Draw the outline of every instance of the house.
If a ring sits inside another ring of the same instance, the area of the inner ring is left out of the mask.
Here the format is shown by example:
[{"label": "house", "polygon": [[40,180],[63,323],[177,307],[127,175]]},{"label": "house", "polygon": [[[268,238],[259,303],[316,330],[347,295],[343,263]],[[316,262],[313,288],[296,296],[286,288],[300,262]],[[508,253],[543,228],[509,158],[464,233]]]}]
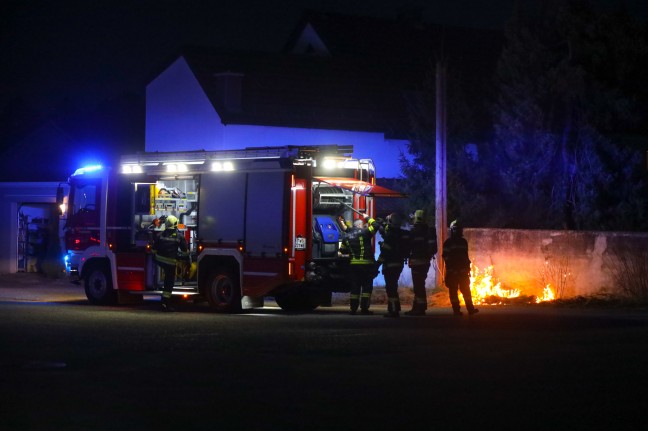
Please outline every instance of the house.
[{"label": "house", "polygon": [[[251,52],[229,52],[188,46],[146,87],[146,118],[145,151],[238,149],[253,146],[344,144],[353,145],[355,157],[374,159],[379,177],[395,178],[400,176],[399,158],[407,153],[409,125],[409,101],[419,93],[426,77],[433,69],[433,57],[446,48],[453,50],[447,55],[460,71],[475,70],[470,55],[484,56],[499,40],[492,32],[445,28],[407,21],[393,21],[308,12],[291,36],[281,53]],[[484,87],[484,68],[466,78],[468,90],[477,95]],[[480,49],[475,39],[489,42],[489,50]],[[498,56],[494,55],[487,68],[492,68]]]}]

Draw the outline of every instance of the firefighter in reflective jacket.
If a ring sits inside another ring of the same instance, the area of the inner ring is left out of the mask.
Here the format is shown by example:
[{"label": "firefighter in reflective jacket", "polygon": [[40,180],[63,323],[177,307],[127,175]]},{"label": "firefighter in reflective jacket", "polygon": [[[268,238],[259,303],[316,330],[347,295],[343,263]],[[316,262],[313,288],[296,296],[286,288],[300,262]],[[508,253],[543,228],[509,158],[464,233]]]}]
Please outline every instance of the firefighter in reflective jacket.
[{"label": "firefighter in reflective jacket", "polygon": [[176,268],[176,262],[179,252],[187,254],[187,244],[184,236],[178,233],[178,221],[176,217],[172,216],[168,216],[165,221],[165,230],[155,238],[154,246],[152,250],[154,254],[156,263],[161,267],[164,273],[164,284],[162,298],[162,309],[165,311],[175,311],[170,303],[175,280]]},{"label": "firefighter in reflective jacket", "polygon": [[369,310],[371,297],[373,289],[373,279],[376,275],[376,263],[374,258],[374,254],[371,242],[376,231],[375,220],[364,214],[363,219],[367,221],[367,227],[362,219],[355,220],[352,228],[347,229],[341,248],[341,252],[345,254],[349,254],[351,259],[350,264],[352,283],[350,295],[350,310],[351,314],[356,314],[359,306],[362,314],[374,314]]},{"label": "firefighter in reflective jacket", "polygon": [[436,235],[434,229],[431,229],[425,221],[425,215],[423,210],[416,210],[414,214],[413,225],[410,231],[410,252],[408,263],[411,270],[414,295],[414,301],[411,310],[404,314],[414,316],[420,316],[424,315],[427,308],[427,297],[425,287],[425,283],[431,264],[431,260],[437,252]]},{"label": "firefighter in reflective jacket", "polygon": [[409,232],[405,230],[401,229],[402,219],[398,213],[392,213],[386,219],[387,223],[384,225],[379,225],[379,231],[383,239],[380,243],[380,252],[378,263],[382,265],[382,271],[385,281],[385,286],[388,302],[388,311],[384,316],[396,318],[400,317],[401,306],[398,293],[398,281],[404,266],[404,262],[408,255],[409,251]]},{"label": "firefighter in reflective jacket", "polygon": [[460,303],[457,292],[461,291],[468,313],[471,315],[480,311],[474,307],[472,300],[470,288],[470,267],[471,263],[468,253],[468,244],[466,240],[463,236],[463,229],[459,222],[456,220],[450,224],[450,237],[443,243],[443,257],[445,264],[446,271],[445,278],[445,283],[449,291],[450,300],[453,310],[455,316],[461,316]]}]

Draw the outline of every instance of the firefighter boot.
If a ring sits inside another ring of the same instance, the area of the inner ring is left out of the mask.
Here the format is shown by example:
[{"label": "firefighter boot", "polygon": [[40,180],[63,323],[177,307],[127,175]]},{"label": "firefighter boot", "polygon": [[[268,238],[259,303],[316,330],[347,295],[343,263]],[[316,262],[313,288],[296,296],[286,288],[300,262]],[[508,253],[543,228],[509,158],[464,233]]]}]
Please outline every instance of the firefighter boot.
[{"label": "firefighter boot", "polygon": [[415,298],[413,305],[411,310],[405,313],[406,315],[411,316],[423,316],[426,314],[425,311],[427,307],[427,302],[426,298]]},{"label": "firefighter boot", "polygon": [[350,314],[355,315],[357,312],[359,305],[360,301],[357,295],[351,295],[350,300]]},{"label": "firefighter boot", "polygon": [[372,315],[373,311],[369,310],[370,304],[370,294],[363,294],[360,300],[360,302],[361,314],[366,315]]},{"label": "firefighter boot", "polygon": [[176,311],[175,309],[171,304],[171,299],[172,295],[171,292],[163,292],[163,294],[161,300],[161,305],[162,311],[168,312],[172,312]]},{"label": "firefighter boot", "polygon": [[466,300],[466,308],[468,312],[469,315],[471,315],[475,314],[479,312],[479,309],[475,308],[472,302],[472,300]]},{"label": "firefighter boot", "polygon": [[452,307],[454,316],[462,316],[462,312],[460,310],[460,303],[458,302],[452,302]]},{"label": "firefighter boot", "polygon": [[400,315],[400,303],[398,298],[388,298],[388,311],[384,316],[384,317],[391,318],[398,318]]}]

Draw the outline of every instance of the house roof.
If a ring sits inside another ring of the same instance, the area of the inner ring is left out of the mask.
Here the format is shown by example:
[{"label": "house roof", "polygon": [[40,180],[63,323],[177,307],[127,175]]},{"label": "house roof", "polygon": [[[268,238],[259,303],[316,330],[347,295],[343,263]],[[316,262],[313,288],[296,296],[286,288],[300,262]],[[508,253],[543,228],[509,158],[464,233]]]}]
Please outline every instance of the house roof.
[{"label": "house roof", "polygon": [[[182,54],[225,124],[239,124],[381,132],[392,138],[406,138],[409,125],[407,99],[412,93],[420,90],[426,75],[430,73],[434,59],[444,54],[454,74],[460,76],[468,94],[483,93],[485,79],[489,79],[494,69],[503,38],[499,32],[445,27],[408,21],[385,20],[336,14],[306,12],[281,53],[255,52],[230,52],[198,47],[184,47]],[[229,91],[240,91],[240,104],[225,103],[221,78],[227,72],[231,81]],[[314,31],[326,49],[300,51],[299,41]]]},{"label": "house roof", "polygon": [[[407,121],[406,104],[398,80],[387,80],[379,64],[364,59],[325,57],[284,53],[248,52],[220,52],[196,47],[184,49],[183,56],[219,114],[224,124],[246,124],[306,128],[334,129],[383,132],[390,134],[401,134]],[[233,109],[225,104],[217,75],[225,72],[240,75],[241,83],[241,107]]]}]

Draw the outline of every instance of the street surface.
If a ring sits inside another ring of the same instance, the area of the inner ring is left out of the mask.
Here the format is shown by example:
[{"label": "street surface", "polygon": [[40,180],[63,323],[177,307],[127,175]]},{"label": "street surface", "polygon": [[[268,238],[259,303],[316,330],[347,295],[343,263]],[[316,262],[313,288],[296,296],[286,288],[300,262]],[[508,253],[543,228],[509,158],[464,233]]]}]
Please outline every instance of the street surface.
[{"label": "street surface", "polygon": [[324,307],[311,313],[290,314],[272,307],[231,315],[214,314],[202,305],[183,305],[177,313],[161,313],[156,299],[134,306],[104,307],[87,304],[82,288],[56,281],[17,278],[21,274],[0,277],[0,430],[395,430],[400,429],[451,430],[480,429],[553,430],[645,429],[645,407],[648,401],[648,312],[644,310],[590,310],[549,307],[483,307],[477,316],[454,318],[448,308],[432,308],[426,317],[382,318],[383,305],[374,316],[349,316],[345,306]]}]

